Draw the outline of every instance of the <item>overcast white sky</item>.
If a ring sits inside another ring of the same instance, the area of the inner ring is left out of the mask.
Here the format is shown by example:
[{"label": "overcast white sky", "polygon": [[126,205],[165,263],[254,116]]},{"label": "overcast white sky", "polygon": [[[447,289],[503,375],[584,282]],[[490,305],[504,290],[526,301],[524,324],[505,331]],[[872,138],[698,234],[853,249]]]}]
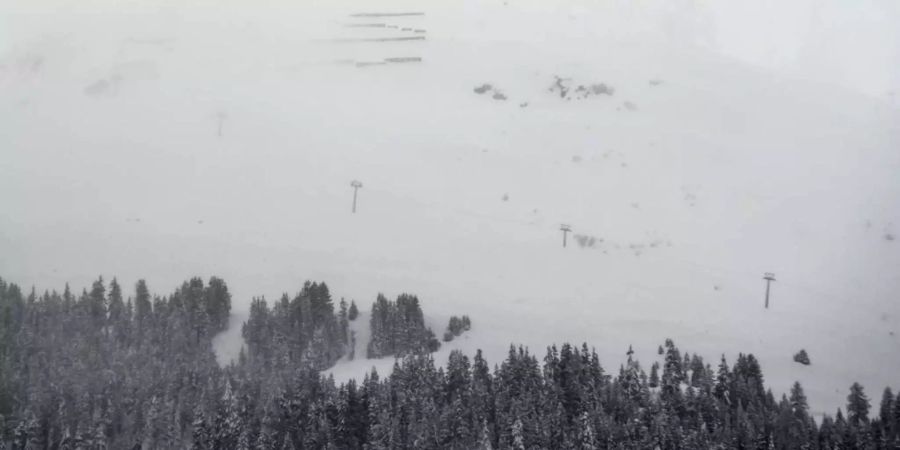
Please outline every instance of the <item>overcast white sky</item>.
[{"label": "overcast white sky", "polygon": [[[900,0],[664,0],[572,0],[552,3],[560,8],[572,7],[574,11],[588,11],[594,7],[609,11],[619,5],[628,10],[627,19],[633,21],[635,9],[643,9],[638,15],[649,18],[669,35],[698,42],[735,58],[802,78],[836,84],[897,104],[896,91],[900,91]],[[204,7],[258,8],[265,4],[284,3],[280,0],[245,2],[238,0],[211,2],[203,0],[131,0],[127,1],[9,0],[0,5],[0,54],[13,47],[17,39],[30,33],[31,24],[40,24],[36,17],[46,17],[43,28],[54,22],[47,12],[66,11],[59,15],[96,14],[107,9],[119,12],[124,8],[140,12],[177,10],[179,4],[209,3]],[[508,0],[509,7],[542,4],[535,0]],[[23,21],[22,13],[32,16]]]},{"label": "overcast white sky", "polygon": [[715,29],[714,46],[721,51],[753,63],[782,70],[795,75],[843,85],[882,99],[900,86],[900,2],[893,0],[764,0],[744,1],[700,1],[713,10]]}]

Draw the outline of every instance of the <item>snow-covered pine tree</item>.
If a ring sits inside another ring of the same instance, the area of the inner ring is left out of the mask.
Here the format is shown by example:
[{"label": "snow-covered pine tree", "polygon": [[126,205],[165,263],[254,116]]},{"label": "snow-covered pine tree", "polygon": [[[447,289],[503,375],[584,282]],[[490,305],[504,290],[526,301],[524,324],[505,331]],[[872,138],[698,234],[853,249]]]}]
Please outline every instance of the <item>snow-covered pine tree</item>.
[{"label": "snow-covered pine tree", "polygon": [[659,377],[659,367],[660,367],[658,362],[654,362],[651,368],[648,384],[650,388],[658,388],[660,380]]},{"label": "snow-covered pine tree", "polygon": [[849,423],[855,427],[868,422],[868,415],[870,407],[870,403],[868,398],[864,392],[863,386],[856,382],[851,385],[850,392],[847,398],[847,418]]},{"label": "snow-covered pine tree", "polygon": [[511,432],[511,448],[514,450],[525,450],[526,448],[523,428],[523,424],[519,418],[516,418],[512,425]]},{"label": "snow-covered pine tree", "polygon": [[349,321],[353,321],[358,317],[359,313],[357,306],[355,302],[352,299],[348,310],[348,319]]},{"label": "snow-covered pine tree", "polygon": [[670,400],[674,400],[680,397],[681,390],[680,385],[684,380],[684,373],[681,355],[671,339],[666,339],[666,351],[661,382],[662,395],[664,399]]},{"label": "snow-covered pine tree", "polygon": [[703,378],[705,374],[705,366],[702,357],[696,354],[695,353],[692,357],[690,362],[691,374],[690,384],[696,388],[700,386]]},{"label": "snow-covered pine tree", "polygon": [[216,448],[236,448],[241,431],[246,427],[241,412],[241,406],[238,397],[234,392],[231,380],[227,379],[225,381],[224,392],[221,399],[221,405],[219,414],[216,421],[214,440]]},{"label": "snow-covered pine tree", "polygon": [[342,340],[341,342],[346,346],[349,342],[349,326],[348,309],[346,301],[342,297],[339,305],[338,322],[340,331],[340,335]]},{"label": "snow-covered pine tree", "polygon": [[[896,441],[900,442],[900,392],[898,392],[893,404],[893,410],[892,417],[893,415],[892,427],[893,425],[892,431]],[[900,450],[900,445],[895,446]]]},{"label": "snow-covered pine tree", "polygon": [[477,445],[474,450],[494,450],[492,444],[490,433],[486,419],[482,420]]},{"label": "snow-covered pine tree", "polygon": [[714,390],[715,397],[723,401],[727,404],[731,402],[730,397],[731,395],[730,390],[731,380],[732,376],[724,355],[722,355],[718,368]]},{"label": "snow-covered pine tree", "polygon": [[594,450],[598,448],[593,424],[589,415],[587,412],[583,412],[579,418],[578,425],[578,448],[582,450]]},{"label": "snow-covered pine tree", "polygon": [[893,393],[890,387],[885,387],[879,407],[879,416],[882,426],[890,430],[893,419],[892,414],[895,407]]}]

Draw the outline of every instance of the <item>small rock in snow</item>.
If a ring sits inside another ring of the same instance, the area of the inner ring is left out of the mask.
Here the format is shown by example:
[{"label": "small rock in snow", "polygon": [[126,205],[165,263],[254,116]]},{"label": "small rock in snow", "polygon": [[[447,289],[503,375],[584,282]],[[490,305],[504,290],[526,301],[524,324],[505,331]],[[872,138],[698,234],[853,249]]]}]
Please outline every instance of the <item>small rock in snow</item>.
[{"label": "small rock in snow", "polygon": [[474,87],[474,92],[478,94],[483,94],[492,89],[492,86],[489,84],[484,84],[475,88]]}]

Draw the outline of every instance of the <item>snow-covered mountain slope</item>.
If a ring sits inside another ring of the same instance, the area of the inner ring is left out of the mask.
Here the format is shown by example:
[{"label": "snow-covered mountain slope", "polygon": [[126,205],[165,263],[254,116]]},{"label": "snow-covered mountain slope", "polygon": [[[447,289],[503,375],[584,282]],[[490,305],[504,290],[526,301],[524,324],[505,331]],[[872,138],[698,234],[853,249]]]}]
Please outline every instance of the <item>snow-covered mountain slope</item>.
[{"label": "snow-covered mountain slope", "polygon": [[[428,320],[439,336],[451,314],[469,314],[474,329],[444,347],[435,357],[441,362],[452,349],[483,350],[491,363],[500,363],[510,343],[523,343],[539,354],[551,343],[582,340],[596,346],[608,370],[616,369],[630,343],[647,367],[670,336],[682,350],[708,358],[753,351],[761,359],[768,384],[784,393],[795,379],[804,384],[814,411],[831,411],[843,404],[850,383],[862,382],[873,398],[900,371],[900,110],[831,86],[775,76],[685,44],[658,30],[653,2],[611,2],[602,7],[577,2],[410,2],[356,8],[341,1],[301,8],[274,2],[253,9],[216,1],[152,7],[136,2],[113,7],[100,2],[83,5],[84,10],[46,9],[45,14],[5,14],[8,39],[0,55],[0,277],[49,290],[68,282],[77,290],[102,273],[127,285],[146,277],[152,289],[163,294],[191,275],[224,277],[235,295],[232,330],[219,338],[224,361],[240,347],[240,325],[251,296],[298,290],[305,279],[326,280],[336,297],[354,298],[364,311],[379,292],[419,294]],[[571,78],[572,86],[604,82],[614,93],[569,102],[549,91],[555,76]],[[374,365],[387,371],[393,362],[386,360],[342,362],[331,371],[339,378],[359,376]],[[560,223],[572,224],[575,234],[595,236],[595,248],[561,247]],[[424,11],[424,16],[352,18],[349,13]],[[764,272],[775,272],[771,309],[763,310]],[[356,67],[390,57],[421,57],[423,62]],[[360,179],[359,213],[350,215],[351,180]],[[478,95],[472,89],[488,82],[507,98]],[[359,39],[424,35],[424,41],[358,41]],[[790,359],[800,348],[806,348],[813,363],[807,368]],[[103,16],[78,12],[103,4]],[[384,23],[386,28],[347,27],[349,24]]]}]

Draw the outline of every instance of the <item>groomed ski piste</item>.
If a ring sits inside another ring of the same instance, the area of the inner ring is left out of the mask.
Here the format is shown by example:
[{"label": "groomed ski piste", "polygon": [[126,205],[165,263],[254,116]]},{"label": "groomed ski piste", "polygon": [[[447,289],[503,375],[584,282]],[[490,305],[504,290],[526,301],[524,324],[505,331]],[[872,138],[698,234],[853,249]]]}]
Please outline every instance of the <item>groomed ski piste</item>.
[{"label": "groomed ski piste", "polygon": [[[379,291],[390,297],[406,292],[418,294],[430,326],[440,337],[451,315],[468,314],[474,327],[433,355],[442,364],[454,348],[471,355],[480,347],[491,364],[501,364],[511,343],[526,345],[540,357],[551,343],[586,342],[596,348],[607,371],[617,371],[630,344],[646,369],[665,338],[714,364],[722,353],[732,363],[739,352],[756,354],[776,396],[800,380],[816,414],[844,406],[850,384],[858,380],[874,399],[886,385],[897,389],[900,362],[900,110],[890,102],[831,85],[774,74],[676,38],[659,2],[504,2],[499,0],[412,2],[394,0],[361,8],[343,0],[314,4],[217,2],[33,4],[7,10],[0,56],[0,276],[24,286],[61,290],[66,282],[78,290],[101,274],[128,286],[145,277],[152,291],[163,295],[191,276],[220,276],[228,282],[235,302],[231,330],[218,337],[218,355],[226,364],[241,347],[240,328],[251,298],[297,292],[305,279],[327,282],[335,299],[354,299],[359,306],[356,360],[340,362],[328,372],[340,380],[390,370],[394,359],[365,360],[368,310]],[[602,84],[613,92],[586,96],[576,87]],[[769,310],[764,308],[765,272],[774,272]],[[350,214],[353,179],[361,180],[357,214]],[[558,76],[573,90],[565,96],[551,90]],[[791,358],[805,348],[813,364],[804,367]],[[562,248],[562,223],[573,226],[567,247]]]}]

